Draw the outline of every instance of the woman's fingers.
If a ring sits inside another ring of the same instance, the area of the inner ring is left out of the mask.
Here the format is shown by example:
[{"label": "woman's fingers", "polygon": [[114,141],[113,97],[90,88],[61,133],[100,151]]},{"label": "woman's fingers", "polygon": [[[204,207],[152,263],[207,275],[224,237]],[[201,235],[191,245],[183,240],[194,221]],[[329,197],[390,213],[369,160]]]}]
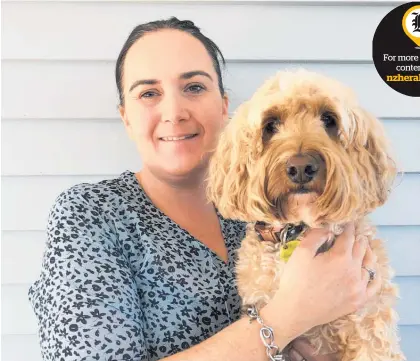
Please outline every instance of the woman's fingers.
[{"label": "woman's fingers", "polygon": [[368,301],[373,300],[376,296],[377,294],[381,292],[382,282],[382,278],[380,273],[376,271],[376,275],[374,280],[368,283],[367,292],[367,299]]},{"label": "woman's fingers", "polygon": [[369,270],[371,270],[376,273],[375,266],[376,268],[376,263],[374,260],[374,255],[369,245],[368,247],[367,245],[365,254],[362,262],[361,269],[362,275],[362,279],[367,286],[368,281],[369,282],[370,278],[370,274]]},{"label": "woman's fingers", "polygon": [[369,246],[366,251],[366,254],[363,261],[363,266],[370,270],[374,272],[374,279],[370,281],[370,275],[369,271],[364,268],[362,269],[363,273],[362,276],[364,281],[367,285],[367,299],[370,300],[378,293],[380,292],[382,284],[382,279],[378,263],[377,262],[377,257]]},{"label": "woman's fingers", "polygon": [[300,246],[300,248],[304,248],[309,249],[315,254],[317,251],[319,247],[320,247],[332,237],[332,236],[331,232],[327,229],[321,228],[314,228],[307,230],[302,238]]},{"label": "woman's fingers", "polygon": [[[361,275],[363,284],[367,286],[366,295],[367,301],[372,300],[376,294],[380,292],[381,287],[382,283],[381,275],[379,271],[379,266],[377,263],[377,256],[373,252],[370,246],[366,242],[367,246],[363,259],[361,269],[362,274]],[[370,271],[373,271],[374,273],[373,279],[371,279]]]},{"label": "woman's fingers", "polygon": [[363,238],[359,240],[354,242],[354,244],[352,254],[354,261],[361,267],[363,264],[364,259],[366,255],[366,252],[369,246],[368,242],[366,238]]},{"label": "woman's fingers", "polygon": [[349,222],[344,228],[343,232],[338,236],[337,237],[333,247],[329,250],[333,253],[338,254],[347,254],[352,252],[353,246],[355,242],[355,229],[354,222]]}]

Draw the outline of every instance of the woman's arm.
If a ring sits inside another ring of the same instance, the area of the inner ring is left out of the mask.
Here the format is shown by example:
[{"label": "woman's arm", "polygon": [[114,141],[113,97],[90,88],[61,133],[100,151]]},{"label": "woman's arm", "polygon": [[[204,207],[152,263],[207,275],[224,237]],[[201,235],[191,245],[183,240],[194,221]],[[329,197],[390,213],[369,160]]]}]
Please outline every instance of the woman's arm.
[{"label": "woman's arm", "polygon": [[[185,351],[163,359],[160,361],[218,361],[222,360],[227,361],[268,361],[266,350],[260,338],[259,334],[261,326],[254,320],[251,324],[247,318],[243,318],[223,330],[212,337],[193,347]],[[297,336],[289,331],[292,329],[286,325],[277,327],[274,331],[275,343],[281,350]],[[267,326],[271,315],[267,314],[262,309],[261,313],[262,319],[267,318]],[[275,316],[281,318],[281,311]]]},{"label": "woman's arm", "polygon": [[107,224],[100,210],[92,206],[81,190],[73,189],[62,193],[56,201],[49,214],[47,233],[47,246],[44,255],[41,276],[30,288],[29,297],[38,320],[39,334],[42,356],[45,361],[98,361],[147,360],[147,351],[143,335],[143,320],[135,284],[125,258],[116,245],[115,233]]}]

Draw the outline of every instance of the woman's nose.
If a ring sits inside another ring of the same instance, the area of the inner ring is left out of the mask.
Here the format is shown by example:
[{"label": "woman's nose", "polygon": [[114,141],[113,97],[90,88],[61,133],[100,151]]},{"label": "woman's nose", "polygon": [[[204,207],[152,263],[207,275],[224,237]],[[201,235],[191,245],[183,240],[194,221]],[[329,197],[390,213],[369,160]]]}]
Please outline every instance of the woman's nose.
[{"label": "woman's nose", "polygon": [[187,105],[185,100],[181,96],[173,95],[166,95],[162,100],[160,104],[161,108],[161,121],[166,122],[170,122],[174,124],[183,121],[187,120],[189,117],[189,113]]}]

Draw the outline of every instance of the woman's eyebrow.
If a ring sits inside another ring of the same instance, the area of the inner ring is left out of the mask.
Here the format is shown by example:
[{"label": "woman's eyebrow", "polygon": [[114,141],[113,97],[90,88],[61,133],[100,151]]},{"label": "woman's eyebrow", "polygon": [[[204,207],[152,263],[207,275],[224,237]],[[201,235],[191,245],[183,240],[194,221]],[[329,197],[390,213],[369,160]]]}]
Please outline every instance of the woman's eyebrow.
[{"label": "woman's eyebrow", "polygon": [[135,82],[133,82],[129,89],[129,93],[130,92],[135,88],[140,85],[154,85],[158,83],[159,83],[159,81],[155,79],[144,79],[140,80],[136,80]]},{"label": "woman's eyebrow", "polygon": [[206,72],[201,70],[197,70],[195,71],[191,71],[183,73],[180,76],[181,79],[189,79],[197,75],[201,75],[207,77],[211,80],[213,81],[213,78]]}]

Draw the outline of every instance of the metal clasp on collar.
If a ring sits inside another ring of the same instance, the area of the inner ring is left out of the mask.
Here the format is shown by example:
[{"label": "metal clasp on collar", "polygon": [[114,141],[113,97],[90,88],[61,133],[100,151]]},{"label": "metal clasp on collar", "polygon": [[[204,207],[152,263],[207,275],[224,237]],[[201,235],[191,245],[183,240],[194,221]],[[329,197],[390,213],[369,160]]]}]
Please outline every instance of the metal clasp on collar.
[{"label": "metal clasp on collar", "polygon": [[255,230],[261,242],[262,241],[269,241],[273,243],[279,243],[287,250],[287,242],[297,239],[301,235],[306,231],[307,227],[303,222],[297,225],[290,223],[286,224],[280,231],[275,231],[274,225],[270,225],[264,222],[256,222],[255,226]]}]

